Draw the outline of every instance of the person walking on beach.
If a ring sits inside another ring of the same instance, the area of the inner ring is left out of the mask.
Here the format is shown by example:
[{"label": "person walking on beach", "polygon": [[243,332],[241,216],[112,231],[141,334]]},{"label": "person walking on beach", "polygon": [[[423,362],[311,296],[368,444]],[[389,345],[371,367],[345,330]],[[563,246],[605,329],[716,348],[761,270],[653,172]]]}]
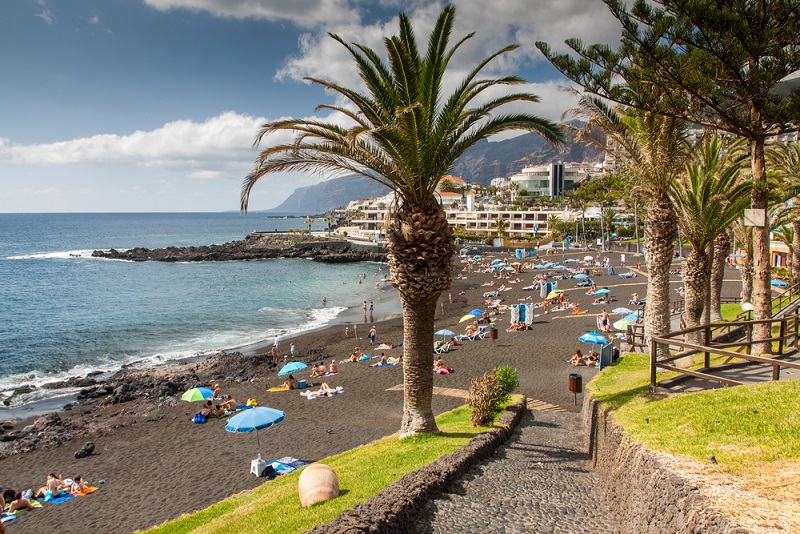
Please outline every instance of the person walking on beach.
[{"label": "person walking on beach", "polygon": [[272,363],[274,364],[278,364],[279,360],[279,354],[277,350],[277,346],[273,345],[271,352]]},{"label": "person walking on beach", "polygon": [[372,315],[374,311],[374,305],[372,301],[370,301],[369,308],[369,314]]},{"label": "person walking on beach", "polygon": [[373,346],[376,338],[376,327],[373,325],[370,331],[368,336],[370,340],[370,344]]},{"label": "person walking on beach", "polygon": [[295,345],[293,341],[290,345],[290,353],[292,357],[293,359],[295,355]]}]

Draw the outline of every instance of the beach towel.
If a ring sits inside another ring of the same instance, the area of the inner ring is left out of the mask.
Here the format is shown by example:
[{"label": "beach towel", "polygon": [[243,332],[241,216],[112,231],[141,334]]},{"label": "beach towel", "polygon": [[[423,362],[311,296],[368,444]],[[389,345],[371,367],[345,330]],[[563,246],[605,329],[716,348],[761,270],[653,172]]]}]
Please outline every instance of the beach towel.
[{"label": "beach towel", "polygon": [[3,511],[1,517],[0,515],[0,520],[4,523],[11,521],[16,519],[16,515],[12,513],[10,513]]},{"label": "beach towel", "polygon": [[335,376],[339,374],[338,370],[337,372],[328,372],[323,375],[323,377],[326,377]]},{"label": "beach towel", "polygon": [[369,367],[377,368],[378,367],[392,366],[395,366],[397,362],[387,362],[383,363],[373,364]]},{"label": "beach towel", "polygon": [[291,388],[287,387],[281,386],[279,387],[272,387],[267,389],[267,391],[271,392],[280,391],[287,391]]},{"label": "beach towel", "polygon": [[327,394],[323,394],[321,395],[316,391],[301,392],[301,396],[303,396],[310,400],[313,399],[332,396],[344,393],[344,389],[340,386],[334,390]]},{"label": "beach towel", "polygon": [[292,457],[284,457],[268,463],[267,465],[272,467],[274,471],[274,476],[278,476],[290,473],[301,467],[308,465],[307,463]]},{"label": "beach towel", "polygon": [[65,495],[61,495],[57,497],[44,501],[51,504],[62,504],[76,497],[76,495],[71,494],[67,494]]},{"label": "beach towel", "polygon": [[372,357],[368,355],[362,355],[359,359],[359,361],[363,361],[368,360]]},{"label": "beach towel", "polygon": [[78,497],[87,495],[99,489],[98,487],[94,487],[86,485],[85,485],[83,491],[79,493],[73,494]]}]

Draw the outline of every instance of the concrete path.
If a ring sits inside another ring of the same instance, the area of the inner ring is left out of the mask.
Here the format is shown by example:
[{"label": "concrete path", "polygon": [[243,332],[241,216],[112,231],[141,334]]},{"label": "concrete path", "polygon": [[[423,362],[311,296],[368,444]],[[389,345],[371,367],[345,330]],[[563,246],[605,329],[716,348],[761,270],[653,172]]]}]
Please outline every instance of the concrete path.
[{"label": "concrete path", "polygon": [[601,496],[594,488],[595,478],[587,463],[588,456],[584,449],[580,414],[555,411],[541,411],[529,409],[513,436],[492,458],[477,465],[445,494],[428,505],[416,524],[415,533],[452,533],[461,532],[501,533],[611,533],[616,530]]}]

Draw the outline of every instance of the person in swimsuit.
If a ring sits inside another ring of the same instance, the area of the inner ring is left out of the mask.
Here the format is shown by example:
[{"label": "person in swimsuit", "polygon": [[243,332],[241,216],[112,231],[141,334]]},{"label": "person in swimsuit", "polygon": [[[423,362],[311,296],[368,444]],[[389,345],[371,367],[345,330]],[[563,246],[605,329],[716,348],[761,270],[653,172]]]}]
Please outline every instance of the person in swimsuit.
[{"label": "person in swimsuit", "polygon": [[48,494],[52,497],[56,497],[60,494],[61,490],[67,486],[61,478],[54,473],[49,473],[44,486],[38,489],[34,494],[34,498],[46,498]]}]

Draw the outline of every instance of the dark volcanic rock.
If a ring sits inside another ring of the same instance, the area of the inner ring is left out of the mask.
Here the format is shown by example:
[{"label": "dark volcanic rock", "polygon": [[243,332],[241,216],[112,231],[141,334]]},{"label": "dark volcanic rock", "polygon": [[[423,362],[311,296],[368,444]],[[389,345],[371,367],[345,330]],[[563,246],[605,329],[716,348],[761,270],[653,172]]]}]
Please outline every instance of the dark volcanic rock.
[{"label": "dark volcanic rock", "polygon": [[134,248],[123,251],[112,249],[108,251],[96,250],[91,254],[95,257],[133,261],[196,262],[203,261],[233,261],[284,258],[307,258],[322,262],[336,263],[366,261],[386,261],[387,256],[385,249],[371,246],[354,244],[343,240],[298,241],[284,234],[252,233],[245,240],[230,242],[226,244],[194,247],[169,247],[161,249]]}]

